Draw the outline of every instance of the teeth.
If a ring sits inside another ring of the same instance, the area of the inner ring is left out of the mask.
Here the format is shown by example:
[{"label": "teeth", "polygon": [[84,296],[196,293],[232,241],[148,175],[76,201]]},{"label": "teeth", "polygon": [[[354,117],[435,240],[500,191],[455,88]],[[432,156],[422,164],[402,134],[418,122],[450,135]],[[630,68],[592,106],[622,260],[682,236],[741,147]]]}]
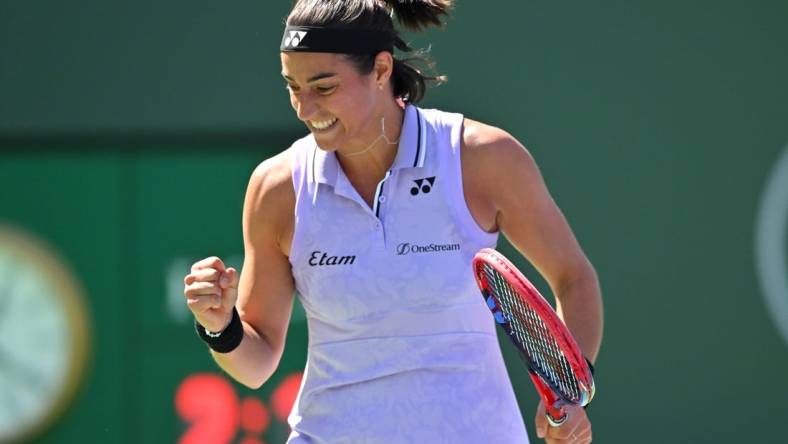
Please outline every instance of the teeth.
[{"label": "teeth", "polygon": [[337,118],[330,118],[332,119],[318,121],[314,121],[310,120],[310,124],[317,129],[321,130],[327,128],[336,122]]}]

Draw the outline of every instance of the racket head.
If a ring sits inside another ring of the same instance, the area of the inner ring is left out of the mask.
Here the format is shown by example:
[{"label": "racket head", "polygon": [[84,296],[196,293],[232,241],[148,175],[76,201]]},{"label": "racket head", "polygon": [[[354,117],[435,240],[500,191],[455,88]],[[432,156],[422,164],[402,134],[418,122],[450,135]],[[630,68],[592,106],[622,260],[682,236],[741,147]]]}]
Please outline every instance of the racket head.
[{"label": "racket head", "polygon": [[507,334],[519,351],[530,370],[565,404],[585,406],[593,399],[595,388],[591,371],[579,347],[569,331],[551,306],[517,268],[495,249],[485,248],[476,253],[472,263],[474,277],[496,322]]}]

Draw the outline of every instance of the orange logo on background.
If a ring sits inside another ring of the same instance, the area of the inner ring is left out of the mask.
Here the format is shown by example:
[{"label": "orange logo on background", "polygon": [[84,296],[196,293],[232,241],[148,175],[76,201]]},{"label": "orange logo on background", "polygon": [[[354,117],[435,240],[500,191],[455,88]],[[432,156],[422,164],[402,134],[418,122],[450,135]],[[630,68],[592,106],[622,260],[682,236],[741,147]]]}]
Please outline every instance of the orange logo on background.
[{"label": "orange logo on background", "polygon": [[241,430],[242,435],[237,444],[265,444],[261,436],[271,427],[271,416],[287,427],[286,420],[295,400],[301,383],[302,373],[298,372],[285,377],[273,391],[268,406],[256,397],[251,396],[239,399],[234,386],[228,379],[220,375],[209,373],[194,374],[187,377],[176,390],[175,399],[175,408],[178,416],[190,426],[178,440],[178,444],[231,444]]}]

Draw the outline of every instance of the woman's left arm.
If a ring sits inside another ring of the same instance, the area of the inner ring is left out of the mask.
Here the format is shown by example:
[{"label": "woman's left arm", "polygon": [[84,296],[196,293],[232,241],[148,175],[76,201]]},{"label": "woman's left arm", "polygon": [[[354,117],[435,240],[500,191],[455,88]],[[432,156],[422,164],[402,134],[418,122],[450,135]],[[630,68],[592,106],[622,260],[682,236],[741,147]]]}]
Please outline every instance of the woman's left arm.
[{"label": "woman's left arm", "polygon": [[520,143],[505,131],[466,119],[463,135],[462,159],[466,198],[472,213],[482,227],[491,230],[500,229],[511,243],[527,258],[546,280],[556,298],[557,311],[574,336],[586,357],[593,362],[597,356],[602,338],[603,320],[602,298],[596,272],[579,245],[566,219],[552,198],[532,156]]}]

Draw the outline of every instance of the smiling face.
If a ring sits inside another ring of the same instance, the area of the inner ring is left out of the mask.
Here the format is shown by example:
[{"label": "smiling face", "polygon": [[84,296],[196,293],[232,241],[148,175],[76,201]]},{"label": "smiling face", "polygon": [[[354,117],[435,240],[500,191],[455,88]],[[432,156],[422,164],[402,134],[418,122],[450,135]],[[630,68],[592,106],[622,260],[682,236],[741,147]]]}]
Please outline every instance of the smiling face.
[{"label": "smiling face", "polygon": [[304,122],[314,136],[319,148],[326,150],[346,150],[350,152],[367,147],[380,133],[380,119],[386,99],[394,101],[387,87],[382,92],[378,87],[379,83],[385,85],[391,72],[376,61],[387,57],[385,52],[376,57],[375,67],[370,74],[360,74],[354,64],[341,54],[300,52],[281,52],[282,74],[286,81],[290,96],[291,103],[299,119]]}]

